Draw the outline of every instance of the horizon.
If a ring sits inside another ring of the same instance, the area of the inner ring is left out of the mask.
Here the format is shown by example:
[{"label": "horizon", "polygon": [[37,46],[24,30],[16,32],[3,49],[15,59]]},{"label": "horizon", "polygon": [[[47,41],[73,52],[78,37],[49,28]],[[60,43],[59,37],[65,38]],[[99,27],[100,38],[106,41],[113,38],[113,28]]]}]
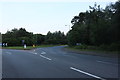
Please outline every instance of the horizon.
[{"label": "horizon", "polygon": [[[25,29],[26,31],[30,33],[37,34],[48,35],[46,34],[38,33],[34,33],[29,31],[22,27],[18,28],[14,28],[10,30],[9,31],[13,30],[14,29],[18,29],[19,30],[21,28]],[[49,31],[47,31],[52,33],[57,32],[59,31],[59,30],[58,31],[54,31],[54,32]],[[0,32],[2,34],[6,34],[8,31],[5,32],[6,33],[2,33]],[[62,34],[63,33],[66,35],[65,33],[60,31]]]}]

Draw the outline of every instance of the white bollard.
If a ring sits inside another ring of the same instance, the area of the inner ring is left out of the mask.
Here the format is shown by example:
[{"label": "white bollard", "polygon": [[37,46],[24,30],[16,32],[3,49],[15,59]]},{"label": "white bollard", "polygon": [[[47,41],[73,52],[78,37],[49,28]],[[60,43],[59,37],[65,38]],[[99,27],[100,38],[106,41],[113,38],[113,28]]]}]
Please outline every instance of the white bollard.
[{"label": "white bollard", "polygon": [[26,48],[26,44],[24,44],[24,50]]}]

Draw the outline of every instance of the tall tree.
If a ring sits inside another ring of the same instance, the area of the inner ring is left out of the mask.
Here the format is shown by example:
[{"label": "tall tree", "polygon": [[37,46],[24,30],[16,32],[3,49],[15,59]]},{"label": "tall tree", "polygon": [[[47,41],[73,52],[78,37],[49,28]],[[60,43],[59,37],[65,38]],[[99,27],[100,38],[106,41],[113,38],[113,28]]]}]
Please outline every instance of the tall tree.
[{"label": "tall tree", "polygon": [[3,43],[8,43],[9,46],[21,46],[22,44],[22,40],[24,40],[24,43],[28,45],[32,45],[33,44],[33,40],[32,36],[33,38],[33,33],[27,31],[23,28],[17,29],[15,28],[10,31],[8,31],[4,34],[3,34],[2,38],[3,36]]},{"label": "tall tree", "polygon": [[120,23],[119,22],[119,17],[120,19],[119,14],[120,12],[119,7],[120,2],[119,1],[114,4],[108,6],[107,5],[105,9],[103,9],[99,6],[101,5],[97,5],[96,2],[93,7],[89,6],[90,9],[85,12],[80,12],[79,15],[74,17],[71,21],[72,25],[73,23],[72,30],[69,31],[68,36],[68,40],[70,45],[76,45],[76,43],[80,43],[88,45],[95,45],[100,46],[98,45],[104,44],[108,45],[114,42],[120,41],[118,38],[118,34],[120,34],[119,27],[118,27]]}]

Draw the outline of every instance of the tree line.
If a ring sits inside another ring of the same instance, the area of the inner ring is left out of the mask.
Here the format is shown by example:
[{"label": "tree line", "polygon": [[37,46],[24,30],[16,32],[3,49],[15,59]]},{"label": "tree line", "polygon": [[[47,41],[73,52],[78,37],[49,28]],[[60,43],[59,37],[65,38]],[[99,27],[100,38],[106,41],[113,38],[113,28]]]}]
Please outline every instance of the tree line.
[{"label": "tree line", "polygon": [[78,43],[85,44],[83,45],[88,45],[101,46],[101,45],[105,47],[111,46],[112,48],[116,48],[120,47],[120,21],[119,23],[120,17],[120,1],[118,1],[114,4],[111,4],[105,7],[107,8],[103,9],[102,9],[99,4],[98,6],[96,2],[93,7],[89,6],[89,10],[88,10],[85,12],[80,12],[78,16],[74,16],[74,17],[71,21],[72,25],[72,29],[69,31],[67,35],[68,35],[68,42],[69,46],[74,46]]},{"label": "tree line", "polygon": [[19,29],[15,28],[10,31],[8,31],[4,34],[2,34],[2,43],[7,43],[9,47],[10,46],[23,46],[21,45],[25,44],[29,46],[35,45],[48,44],[53,44],[51,45],[56,44],[66,44],[67,43],[67,39],[64,33],[60,31],[58,31],[51,33],[50,30],[47,34],[47,35],[38,34],[34,34],[31,32],[26,31],[26,29],[25,28],[21,28]]}]

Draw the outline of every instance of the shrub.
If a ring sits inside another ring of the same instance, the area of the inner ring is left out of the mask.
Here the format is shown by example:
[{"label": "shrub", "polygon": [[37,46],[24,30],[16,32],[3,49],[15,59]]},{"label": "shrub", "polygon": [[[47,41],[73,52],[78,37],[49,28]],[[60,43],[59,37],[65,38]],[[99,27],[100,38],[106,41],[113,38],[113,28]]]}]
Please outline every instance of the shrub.
[{"label": "shrub", "polygon": [[97,49],[97,46],[87,46],[88,49]]},{"label": "shrub", "polygon": [[78,45],[73,48],[80,49],[87,49],[87,45]]},{"label": "shrub", "polygon": [[108,50],[108,45],[103,44],[99,46],[98,49],[103,50]]},{"label": "shrub", "polygon": [[98,47],[98,49],[102,50],[115,51],[120,51],[120,44],[118,43],[113,43],[109,45],[105,45],[103,44]]},{"label": "shrub", "polygon": [[113,43],[107,48],[111,51],[120,51],[120,44],[118,43]]}]

